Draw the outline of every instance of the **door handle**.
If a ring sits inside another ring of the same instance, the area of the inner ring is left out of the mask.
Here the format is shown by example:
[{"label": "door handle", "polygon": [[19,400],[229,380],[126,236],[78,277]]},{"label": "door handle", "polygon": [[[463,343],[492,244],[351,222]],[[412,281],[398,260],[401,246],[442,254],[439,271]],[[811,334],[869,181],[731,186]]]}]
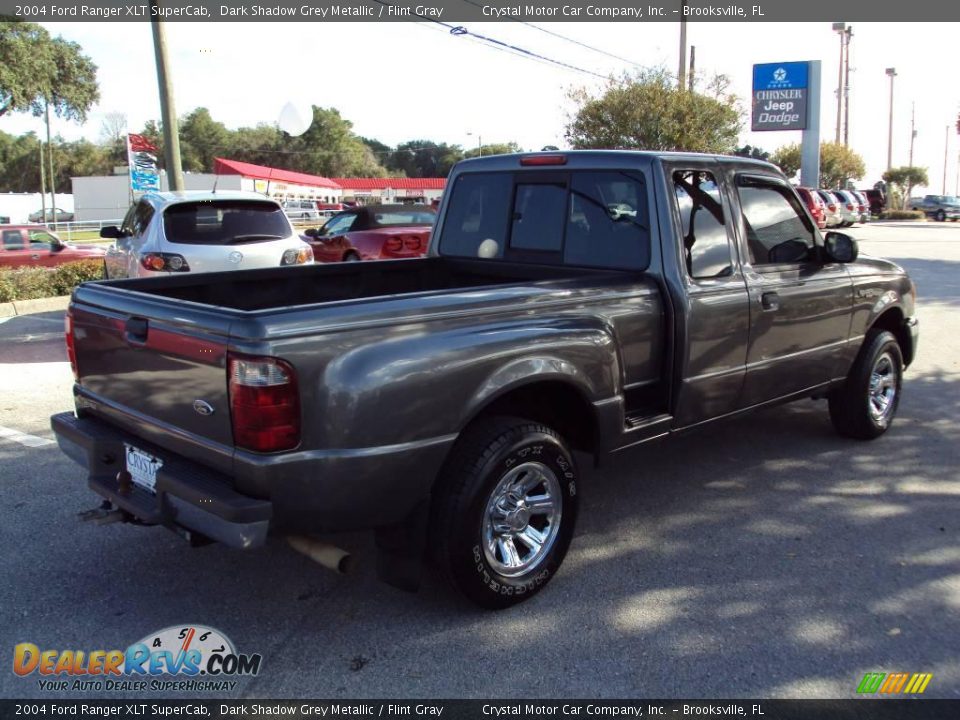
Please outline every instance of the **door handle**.
[{"label": "door handle", "polygon": [[764,292],[761,296],[761,306],[764,311],[775,311],[779,309],[780,305],[778,292]]},{"label": "door handle", "polygon": [[32,254],[30,259],[37,260],[41,257],[40,256],[39,254]]},{"label": "door handle", "polygon": [[148,321],[142,318],[130,317],[125,324],[125,338],[128,344],[135,345],[142,345],[146,343],[148,334]]}]

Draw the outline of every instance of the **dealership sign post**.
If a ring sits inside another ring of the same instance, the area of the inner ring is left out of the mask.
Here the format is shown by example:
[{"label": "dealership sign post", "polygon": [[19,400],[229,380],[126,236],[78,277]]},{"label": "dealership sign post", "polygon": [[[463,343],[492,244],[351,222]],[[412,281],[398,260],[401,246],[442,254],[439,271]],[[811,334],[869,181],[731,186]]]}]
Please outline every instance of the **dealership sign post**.
[{"label": "dealership sign post", "polygon": [[801,185],[817,187],[819,183],[820,70],[820,61],[804,61],[758,64],[753,66],[752,120],[751,129],[755,131],[802,130],[801,153]]}]

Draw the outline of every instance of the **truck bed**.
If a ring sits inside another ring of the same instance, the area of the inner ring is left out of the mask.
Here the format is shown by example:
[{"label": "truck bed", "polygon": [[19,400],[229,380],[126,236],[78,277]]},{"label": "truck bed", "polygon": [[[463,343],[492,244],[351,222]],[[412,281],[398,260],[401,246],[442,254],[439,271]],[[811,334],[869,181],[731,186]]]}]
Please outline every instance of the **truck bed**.
[{"label": "truck bed", "polygon": [[501,285],[522,282],[569,279],[584,276],[610,275],[610,271],[495,261],[452,259],[436,257],[373,263],[321,264],[309,266],[192,275],[188,274],[146,279],[107,281],[101,284],[152,295],[188,301],[205,305],[251,312],[343,301]]}]

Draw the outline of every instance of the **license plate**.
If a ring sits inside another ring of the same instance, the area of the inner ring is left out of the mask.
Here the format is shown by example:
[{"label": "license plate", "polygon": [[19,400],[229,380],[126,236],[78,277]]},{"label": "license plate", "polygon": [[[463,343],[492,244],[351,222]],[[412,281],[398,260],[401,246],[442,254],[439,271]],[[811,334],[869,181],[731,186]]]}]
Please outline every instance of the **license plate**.
[{"label": "license plate", "polygon": [[141,450],[130,445],[125,445],[126,455],[126,468],[135,484],[153,494],[156,494],[156,473],[163,466],[163,461]]}]

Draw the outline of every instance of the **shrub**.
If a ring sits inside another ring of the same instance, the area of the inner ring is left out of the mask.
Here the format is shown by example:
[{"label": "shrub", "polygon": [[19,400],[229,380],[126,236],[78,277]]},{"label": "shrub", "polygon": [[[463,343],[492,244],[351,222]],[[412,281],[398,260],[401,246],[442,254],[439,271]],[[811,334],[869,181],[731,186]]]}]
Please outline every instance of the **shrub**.
[{"label": "shrub", "polygon": [[31,267],[13,269],[0,267],[0,302],[19,300],[37,299],[69,294],[73,288],[85,281],[103,279],[104,261],[91,259],[59,265],[55,268]]},{"label": "shrub", "polygon": [[925,218],[925,213],[921,211],[897,210],[886,210],[880,213],[880,220],[921,220]]}]

